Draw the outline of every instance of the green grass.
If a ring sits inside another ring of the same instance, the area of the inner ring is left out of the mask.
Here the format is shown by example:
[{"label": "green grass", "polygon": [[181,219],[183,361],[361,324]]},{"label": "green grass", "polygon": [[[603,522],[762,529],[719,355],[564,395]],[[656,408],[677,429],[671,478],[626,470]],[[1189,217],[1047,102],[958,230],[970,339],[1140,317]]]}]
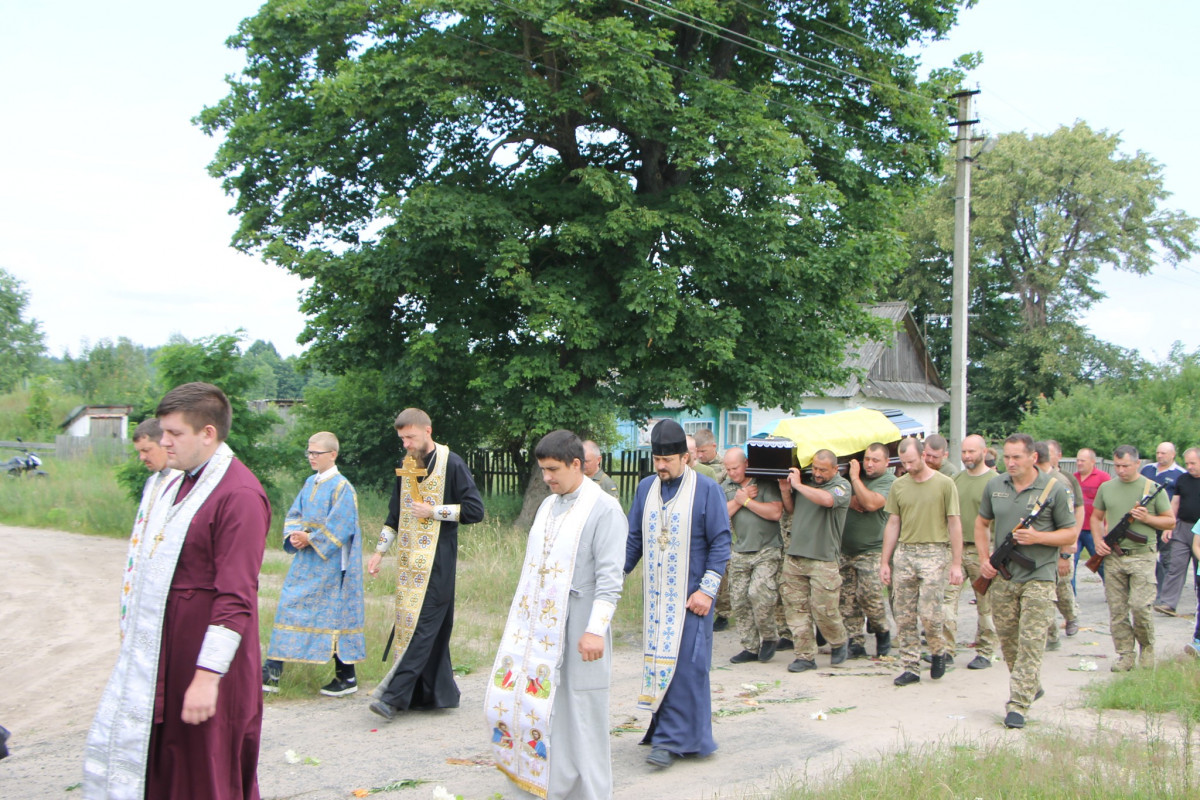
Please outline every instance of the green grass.
[{"label": "green grass", "polygon": [[1154,670],[1136,670],[1116,676],[1110,680],[1089,685],[1086,689],[1091,705],[1096,708],[1141,711],[1153,714],[1173,713],[1183,722],[1193,724],[1200,722],[1200,662],[1190,658],[1180,658],[1159,663]]},{"label": "green grass", "polygon": [[1090,732],[1035,731],[1026,728],[1015,743],[951,740],[929,745],[909,747],[880,759],[866,759],[842,766],[817,779],[785,781],[766,795],[778,800],[844,800],[887,797],[904,798],[1015,800],[1028,798],[1071,799],[1194,797],[1198,782],[1190,754],[1192,741],[1171,741],[1152,736],[1143,741],[1133,741],[1099,726]]},{"label": "green grass", "polygon": [[112,464],[98,458],[66,459],[44,458],[43,469],[50,474],[45,478],[0,476],[0,522],[11,525],[39,528],[49,528],[121,538],[128,536],[136,508],[115,481]]}]

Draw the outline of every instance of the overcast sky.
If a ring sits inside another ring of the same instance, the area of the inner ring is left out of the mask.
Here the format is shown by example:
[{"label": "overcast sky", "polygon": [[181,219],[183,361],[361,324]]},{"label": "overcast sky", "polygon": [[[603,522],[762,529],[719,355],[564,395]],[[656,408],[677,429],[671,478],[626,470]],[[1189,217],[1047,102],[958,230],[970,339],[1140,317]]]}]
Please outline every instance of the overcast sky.
[{"label": "overcast sky", "polygon": [[[297,310],[300,280],[227,247],[236,223],[227,213],[232,201],[205,171],[216,146],[189,122],[195,114],[224,95],[223,75],[241,70],[241,54],[224,48],[224,41],[260,4],[254,0],[211,0],[202,4],[117,0],[112,2],[0,0],[0,65],[6,78],[0,85],[4,122],[0,131],[0,265],[21,280],[31,295],[29,314],[40,321],[52,353],[79,352],[81,342],[124,336],[144,345],[161,345],[175,332],[191,338],[244,328],[252,340],[270,339],[284,355],[296,353],[304,320]],[[1116,0],[980,0],[946,41],[923,51],[924,64],[942,67],[963,52],[980,50],[986,60],[970,81],[979,90],[978,115],[989,132],[1047,132],[1078,119],[1121,134],[1127,151],[1144,150],[1165,166],[1171,206],[1200,217],[1200,171],[1191,141],[1200,119],[1192,98],[1197,75],[1190,52],[1200,23],[1200,5],[1184,0],[1160,0],[1139,10]],[[1200,348],[1200,322],[1193,310],[1200,285],[1200,262],[1141,278],[1106,273],[1101,284],[1110,297],[1084,320],[1097,335],[1161,360],[1176,338],[1190,351]]]}]

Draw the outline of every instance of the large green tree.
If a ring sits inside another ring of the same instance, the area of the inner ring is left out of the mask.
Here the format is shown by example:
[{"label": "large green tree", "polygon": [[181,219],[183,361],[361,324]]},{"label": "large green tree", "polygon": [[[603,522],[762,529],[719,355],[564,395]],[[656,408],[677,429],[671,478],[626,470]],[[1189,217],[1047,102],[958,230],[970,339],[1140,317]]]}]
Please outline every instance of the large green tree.
[{"label": "large green tree", "polygon": [[641,419],[667,397],[687,404],[795,406],[804,392],[843,380],[842,357],[849,342],[882,331],[860,304],[874,299],[904,261],[898,214],[912,187],[935,168],[946,133],[944,101],[958,74],[940,70],[923,83],[907,47],[946,32],[955,21],[959,0],[828,0],[820,2],[549,0],[463,1],[271,0],[229,40],[248,60],[226,97],[197,118],[206,132],[223,137],[211,169],[233,196],[240,225],[233,242],[312,282],[303,301],[310,361],[330,373],[369,369],[382,377],[393,409],[419,404],[431,412],[451,444],[490,441],[515,452],[558,425],[586,432],[616,411]]},{"label": "large green tree", "polygon": [[[1164,168],[1145,153],[1125,154],[1118,136],[1078,122],[1047,135],[1003,134],[991,150],[978,156],[972,185],[969,412],[969,427],[998,433],[1010,433],[1032,401],[1108,376],[1125,376],[1139,368],[1133,354],[1094,338],[1078,322],[1081,314],[1105,296],[1096,279],[1103,266],[1144,275],[1161,263],[1174,265],[1198,252],[1197,219],[1163,206],[1170,195],[1164,187]],[[908,223],[913,236],[912,259],[899,292],[915,302],[916,314],[925,321],[936,360],[948,367],[954,188],[954,161],[947,159],[941,180],[915,206]]]},{"label": "large green tree", "polygon": [[1196,414],[1197,399],[1200,395],[1200,351],[1186,353],[1178,343],[1163,363],[1151,366],[1136,380],[1107,379],[1092,386],[1080,386],[1067,393],[1037,400],[1032,410],[1023,420],[1022,427],[1036,437],[1058,439],[1069,454],[1083,447],[1090,447],[1103,457],[1110,457],[1116,446],[1133,443],[1147,457],[1152,456],[1158,443],[1164,440],[1174,442],[1180,452],[1189,447],[1200,446],[1200,417]]},{"label": "large green tree", "polygon": [[29,294],[23,287],[23,283],[0,267],[0,393],[12,390],[21,379],[31,374],[39,358],[45,353],[44,336],[36,319],[26,319],[25,314],[29,300]]}]

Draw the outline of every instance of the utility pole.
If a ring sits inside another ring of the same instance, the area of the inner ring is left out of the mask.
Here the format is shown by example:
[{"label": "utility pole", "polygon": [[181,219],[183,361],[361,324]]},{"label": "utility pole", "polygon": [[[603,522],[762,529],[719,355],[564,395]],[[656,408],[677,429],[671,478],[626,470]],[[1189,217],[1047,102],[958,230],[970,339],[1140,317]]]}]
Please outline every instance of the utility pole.
[{"label": "utility pole", "polygon": [[951,322],[951,382],[950,459],[961,466],[961,443],[966,434],[966,404],[967,396],[969,269],[970,238],[969,225],[971,182],[971,160],[972,126],[979,121],[973,118],[973,98],[980,90],[963,90],[950,96],[958,101],[958,119],[952,124],[957,126],[953,274]]}]

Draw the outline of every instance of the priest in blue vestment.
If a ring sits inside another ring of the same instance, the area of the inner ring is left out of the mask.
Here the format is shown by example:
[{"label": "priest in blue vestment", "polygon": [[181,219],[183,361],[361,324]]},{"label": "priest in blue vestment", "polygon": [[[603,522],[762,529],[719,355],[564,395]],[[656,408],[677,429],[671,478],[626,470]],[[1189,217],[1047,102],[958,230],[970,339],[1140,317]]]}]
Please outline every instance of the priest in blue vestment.
[{"label": "priest in blue vestment", "polygon": [[655,474],[640,481],[629,519],[625,572],[629,573],[640,561],[644,561],[643,671],[638,705],[653,713],[643,744],[652,745],[647,761],[654,766],[668,767],[680,756],[706,756],[717,749],[712,733],[709,676],[712,654],[713,602],[731,552],[731,527],[723,492],[714,480],[700,475],[686,465],[687,444],[683,428],[674,420],[662,420],[650,433]]},{"label": "priest in blue vestment", "polygon": [[365,659],[362,550],[355,489],[335,466],[340,446],[334,433],[320,432],[310,437],[306,455],[315,474],[309,477],[288,512],[283,531],[283,548],[295,556],[282,587],[263,673],[263,690],[276,693],[284,662],[325,663],[332,657],[335,663],[335,678],[320,690],[324,696],[339,697],[355,693],[358,688],[354,664]]}]

